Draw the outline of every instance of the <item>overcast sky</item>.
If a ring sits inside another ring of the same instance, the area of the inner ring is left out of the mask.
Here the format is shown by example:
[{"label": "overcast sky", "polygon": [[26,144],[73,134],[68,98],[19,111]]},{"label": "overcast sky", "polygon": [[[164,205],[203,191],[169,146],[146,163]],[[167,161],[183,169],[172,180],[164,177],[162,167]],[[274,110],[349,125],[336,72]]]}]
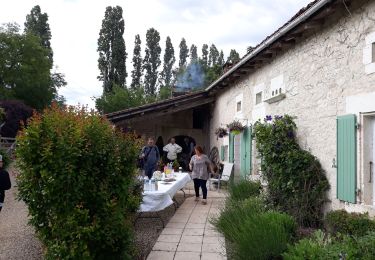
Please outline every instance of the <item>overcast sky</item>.
[{"label": "overcast sky", "polygon": [[[65,74],[68,85],[58,92],[66,97],[68,104],[86,104],[94,108],[94,102],[91,98],[100,96],[102,92],[101,82],[96,79],[99,74],[97,67],[97,41],[106,6],[113,6],[120,5],[124,10],[125,30],[124,36],[128,55],[127,67],[128,76],[132,68],[131,62],[135,35],[140,34],[142,42],[142,56],[144,56],[144,46],[146,30],[153,27],[160,32],[161,39],[160,44],[163,51],[166,37],[170,36],[174,46],[176,58],[178,64],[178,46],[182,37],[186,38],[188,46],[194,44],[198,46],[198,54],[201,55],[201,46],[205,43],[210,44],[214,43],[218,49],[222,49],[225,55],[229,54],[230,49],[235,49],[243,56],[248,45],[254,46],[292,17],[298,10],[308,4],[310,0],[170,0],[44,0],[37,1],[31,0],[2,0],[0,11],[0,24],[4,23],[13,22],[20,24],[22,29],[26,16],[35,5],[40,5],[43,12],[47,12],[52,36],[51,42],[54,53],[54,64],[58,67],[58,71]],[[131,77],[127,77],[127,82],[131,83]]]}]

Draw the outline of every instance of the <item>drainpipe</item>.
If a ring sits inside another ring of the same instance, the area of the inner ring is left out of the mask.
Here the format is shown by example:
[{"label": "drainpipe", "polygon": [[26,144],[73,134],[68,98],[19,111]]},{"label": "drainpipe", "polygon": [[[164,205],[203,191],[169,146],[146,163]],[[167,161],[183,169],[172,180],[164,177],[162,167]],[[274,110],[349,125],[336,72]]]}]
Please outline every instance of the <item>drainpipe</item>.
[{"label": "drainpipe", "polygon": [[254,57],[263,50],[270,45],[283,36],[292,29],[298,25],[303,22],[320,9],[320,8],[333,1],[334,0],[322,0],[318,2],[289,24],[287,25],[278,32],[272,36],[267,40],[258,46],[257,48],[247,55],[234,66],[218,79],[205,89],[207,91],[212,88],[226,77],[236,70],[241,66]]}]

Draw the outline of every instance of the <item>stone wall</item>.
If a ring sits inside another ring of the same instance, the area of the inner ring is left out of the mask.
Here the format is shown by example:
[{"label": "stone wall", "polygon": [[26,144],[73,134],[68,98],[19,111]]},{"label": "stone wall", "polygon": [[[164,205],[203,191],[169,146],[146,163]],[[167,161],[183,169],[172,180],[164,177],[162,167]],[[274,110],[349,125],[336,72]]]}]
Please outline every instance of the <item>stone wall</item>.
[{"label": "stone wall", "polygon": [[[332,202],[328,204],[328,208],[345,208],[351,211],[360,211],[369,210],[371,215],[375,213],[373,206],[365,206],[363,195],[359,192],[357,205],[351,205],[336,200],[336,169],[332,167],[332,161],[336,156],[336,116],[354,112],[350,111],[352,97],[360,94],[369,97],[375,93],[375,74],[366,74],[363,56],[367,36],[375,31],[375,1],[354,1],[350,9],[350,14],[343,6],[325,22],[324,26],[299,42],[292,48],[274,58],[269,64],[265,65],[220,93],[213,109],[210,131],[211,145],[219,146],[228,141],[221,139],[217,140],[214,134],[215,128],[232,121],[235,116],[236,96],[243,94],[243,122],[249,124],[266,115],[276,115],[289,114],[296,117],[295,121],[298,127],[298,137],[302,147],[317,156],[326,172],[331,185],[329,196]],[[255,106],[255,96],[261,89],[266,98],[278,83],[286,97],[280,101],[269,104],[264,102]],[[363,163],[361,164],[361,149],[358,149],[358,189],[362,191],[364,186]],[[375,111],[375,99],[371,104],[366,104],[366,111],[359,109],[353,111],[361,118],[360,112]],[[253,175],[258,172],[257,167],[253,167]],[[253,165],[256,166],[257,160],[253,156]]]}]

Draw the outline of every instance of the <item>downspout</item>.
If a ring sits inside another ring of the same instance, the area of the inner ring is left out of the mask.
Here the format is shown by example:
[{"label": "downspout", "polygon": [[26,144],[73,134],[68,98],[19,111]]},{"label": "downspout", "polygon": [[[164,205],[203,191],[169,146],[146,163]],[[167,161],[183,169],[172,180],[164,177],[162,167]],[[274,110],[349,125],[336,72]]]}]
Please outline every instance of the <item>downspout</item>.
[{"label": "downspout", "polygon": [[334,0],[322,0],[318,2],[304,13],[297,18],[274,35],[270,37],[270,38],[260,45],[253,51],[246,56],[239,62],[218,79],[205,89],[207,91],[211,89],[212,88],[226,77],[236,70],[241,66],[254,57],[279,38],[283,36],[292,29],[297,26],[308,18],[322,7],[329,3],[333,1]]}]

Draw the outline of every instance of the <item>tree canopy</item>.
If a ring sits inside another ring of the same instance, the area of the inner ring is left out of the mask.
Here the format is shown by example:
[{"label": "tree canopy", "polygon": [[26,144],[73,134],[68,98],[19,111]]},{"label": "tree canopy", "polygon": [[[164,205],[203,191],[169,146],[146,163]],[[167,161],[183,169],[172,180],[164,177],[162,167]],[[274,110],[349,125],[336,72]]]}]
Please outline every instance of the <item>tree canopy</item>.
[{"label": "tree canopy", "polygon": [[187,46],[185,38],[182,38],[182,39],[179,45],[180,50],[179,53],[179,68],[182,68],[186,66],[188,55],[189,57],[189,50]]},{"label": "tree canopy", "polygon": [[126,69],[126,61],[127,55],[125,46],[125,42],[123,37],[125,26],[124,20],[122,15],[124,10],[119,6],[114,7],[108,6],[105,12],[105,16],[102,22],[102,27],[99,34],[98,45],[98,50],[99,54],[98,65],[100,72],[98,79],[103,82],[103,92],[106,93],[111,92],[114,84],[115,84],[121,87],[125,87],[127,74]]},{"label": "tree canopy", "polygon": [[140,36],[138,33],[135,37],[134,47],[133,56],[132,63],[133,61],[133,70],[131,74],[132,78],[131,88],[137,88],[141,86],[142,69],[142,65],[141,46],[141,41]]},{"label": "tree canopy", "polygon": [[146,45],[144,62],[143,66],[145,71],[146,71],[144,81],[144,91],[147,96],[152,97],[156,97],[157,84],[158,76],[159,76],[158,69],[161,63],[160,56],[161,52],[161,48],[159,43],[160,41],[160,35],[158,31],[151,27],[146,34]]}]

